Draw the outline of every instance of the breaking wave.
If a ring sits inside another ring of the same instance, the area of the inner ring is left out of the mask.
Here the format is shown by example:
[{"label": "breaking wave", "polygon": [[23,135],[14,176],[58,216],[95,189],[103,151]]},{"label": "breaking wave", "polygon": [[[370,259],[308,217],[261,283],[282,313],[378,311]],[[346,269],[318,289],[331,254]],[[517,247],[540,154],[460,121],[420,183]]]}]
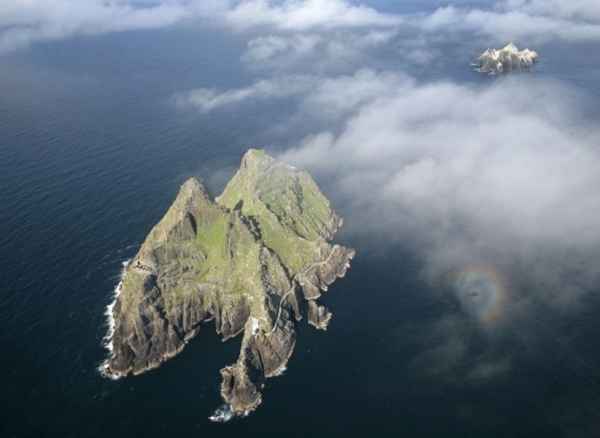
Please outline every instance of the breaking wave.
[{"label": "breaking wave", "polygon": [[122,290],[123,281],[127,266],[129,265],[130,259],[122,262],[122,267],[119,278],[119,281],[115,287],[113,294],[113,299],[110,304],[108,304],[104,313],[106,317],[107,325],[108,329],[106,334],[103,338],[102,343],[103,347],[109,352],[108,357],[102,362],[98,368],[98,370],[102,376],[114,380],[118,380],[121,376],[117,374],[109,372],[109,362],[114,353],[113,338],[115,330],[115,322],[113,314],[113,309]]},{"label": "breaking wave", "polygon": [[212,416],[209,417],[209,420],[214,422],[223,423],[227,422],[234,418],[234,413],[229,404],[225,404],[220,407],[216,409]]}]

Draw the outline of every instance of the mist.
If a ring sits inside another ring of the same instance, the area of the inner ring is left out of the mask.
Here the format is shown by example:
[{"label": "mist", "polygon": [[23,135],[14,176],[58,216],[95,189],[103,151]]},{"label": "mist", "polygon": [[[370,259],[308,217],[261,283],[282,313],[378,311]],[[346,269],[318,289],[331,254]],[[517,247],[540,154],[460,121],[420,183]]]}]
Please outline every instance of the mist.
[{"label": "mist", "polygon": [[[406,79],[399,88],[399,78],[379,73],[377,79],[390,85],[355,105],[339,132],[323,131],[305,137],[298,146],[283,153],[281,158],[314,172],[338,202],[348,221],[349,232],[378,242],[399,242],[419,252],[426,260],[426,274],[433,278],[472,264],[491,265],[508,273],[518,270],[537,278],[533,281],[545,285],[542,295],[558,305],[566,305],[575,293],[568,279],[568,272],[579,272],[577,282],[596,279],[597,271],[590,262],[598,252],[600,233],[596,219],[600,209],[600,197],[598,193],[600,157],[596,145],[598,130],[578,109],[586,99],[575,90],[556,82],[528,77],[509,78],[482,86],[460,85],[448,82],[421,84]],[[321,90],[307,96],[305,102],[318,101],[320,106],[334,108],[337,102],[350,102],[362,88],[358,80],[354,89],[346,78],[343,86],[329,95]]]}]

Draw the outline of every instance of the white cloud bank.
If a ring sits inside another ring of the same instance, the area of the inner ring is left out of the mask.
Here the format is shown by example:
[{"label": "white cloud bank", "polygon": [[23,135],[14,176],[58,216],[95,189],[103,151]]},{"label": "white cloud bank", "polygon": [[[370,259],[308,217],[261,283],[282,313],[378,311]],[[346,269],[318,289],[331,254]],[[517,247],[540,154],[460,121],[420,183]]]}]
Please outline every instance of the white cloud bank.
[{"label": "white cloud bank", "polygon": [[499,4],[500,8],[506,11],[511,11],[515,10],[534,15],[538,15],[577,20],[593,23],[600,23],[600,4],[595,0],[572,0],[568,1],[560,0],[505,0]]},{"label": "white cloud bank", "polygon": [[[259,36],[252,36],[244,59],[249,66],[261,69],[293,70],[310,63],[320,70],[334,70],[340,66],[357,65],[353,61],[365,58],[372,51],[381,47],[390,47],[399,61],[419,65],[429,65],[439,57],[439,45],[454,42],[458,46],[465,46],[465,39],[471,44],[477,40],[482,47],[516,41],[529,45],[545,44],[559,41],[574,42],[600,42],[600,7],[596,0],[577,0],[570,2],[555,0],[508,0],[490,1],[479,6],[448,6],[416,14],[382,14],[373,9],[349,6],[338,0],[307,0],[279,3],[262,1],[258,2],[251,1],[229,12],[226,21],[229,26],[239,31],[250,29]],[[361,17],[349,20],[349,16]]]},{"label": "white cloud bank", "polygon": [[248,102],[272,100],[296,96],[302,96],[302,104],[306,112],[319,112],[321,118],[328,114],[339,117],[360,104],[382,96],[390,89],[398,91],[413,83],[412,79],[407,76],[396,73],[377,73],[368,69],[362,69],[351,75],[345,75],[334,77],[324,77],[312,75],[287,75],[258,81],[246,87],[227,90],[222,90],[203,88],[192,90],[178,94],[175,98],[178,105],[184,107],[191,107],[205,113],[241,105]]},{"label": "white cloud bank", "polygon": [[475,33],[502,42],[514,40],[519,40],[536,43],[556,40],[575,41],[600,41],[600,23],[596,21],[589,21],[580,19],[575,16],[567,18],[563,16],[560,9],[547,14],[540,14],[541,10],[522,6],[513,1],[507,7],[491,9],[469,9],[450,6],[438,9],[433,13],[424,17],[419,25],[422,30],[429,33],[442,32],[448,33],[465,32]]},{"label": "white cloud bank", "polygon": [[398,25],[403,21],[401,16],[381,13],[372,8],[362,5],[354,5],[345,0],[290,0],[279,2],[268,0],[250,0],[241,2],[226,14],[227,21],[234,27],[240,29],[269,26],[282,30],[301,31],[312,29],[350,28],[363,27],[386,27]]},{"label": "white cloud bank", "polygon": [[158,28],[174,24],[186,16],[186,9],[175,3],[166,2],[150,7],[139,8],[123,1],[83,0],[3,0],[0,9],[0,53],[17,49],[38,41],[60,39],[75,35],[89,35],[137,29]]},{"label": "white cloud bank", "polygon": [[379,13],[374,9],[361,5],[355,5],[343,0],[295,0],[279,1],[257,0],[159,0],[148,2],[141,2],[133,0],[3,0],[0,9],[0,53],[25,47],[37,41],[61,39],[76,35],[91,35],[129,30],[167,27],[187,20],[204,19],[240,31],[257,28],[263,29],[268,28],[298,31],[314,29],[329,29],[388,26],[398,23],[401,17]]},{"label": "white cloud bank", "polygon": [[264,70],[304,70],[308,67],[313,70],[325,71],[330,67],[353,63],[359,64],[363,62],[365,54],[373,50],[390,43],[397,37],[398,33],[396,29],[340,29],[335,31],[298,33],[272,34],[252,38],[247,44],[247,49],[242,59],[247,66]]},{"label": "white cloud bank", "polygon": [[[547,41],[554,39],[596,41],[600,39],[600,8],[595,0],[510,0],[490,2],[490,8],[444,7],[433,12],[417,15],[384,13],[363,3],[346,0],[157,0],[146,2],[131,0],[3,0],[0,10],[0,53],[25,47],[37,41],[59,39],[77,35],[90,35],[130,30],[167,27],[186,21],[206,19],[212,23],[241,32],[250,31],[265,37],[278,34],[280,38],[303,33],[305,39],[337,30],[358,29],[368,30],[369,38],[377,37],[374,32],[401,28],[413,32],[438,33],[472,32],[498,40],[529,39]],[[282,46],[281,41],[257,39],[254,44],[269,43],[274,50]],[[299,48],[296,36],[288,44]],[[264,53],[267,46],[263,45],[257,51]]]},{"label": "white cloud bank", "polygon": [[206,113],[250,101],[284,98],[304,93],[314,84],[314,78],[303,76],[291,76],[275,79],[261,80],[249,86],[241,88],[222,91],[210,88],[201,88],[192,90],[178,94],[175,98],[177,105],[181,107],[193,107],[201,112]]},{"label": "white cloud bank", "polygon": [[[597,219],[600,213],[600,153],[597,147],[598,131],[591,123],[584,123],[575,109],[573,92],[553,82],[522,78],[500,81],[487,87],[475,87],[443,82],[423,85],[389,73],[364,73],[380,84],[367,99],[352,100],[363,91],[363,81],[343,78],[337,88],[330,79],[327,92],[317,92],[320,108],[335,108],[339,102],[346,102],[345,112],[351,114],[341,130],[319,132],[303,140],[300,146],[285,153],[282,158],[315,173],[338,202],[346,215],[351,232],[370,238],[377,234],[387,241],[398,241],[415,248],[426,258],[431,274],[441,274],[473,264],[490,264],[501,271],[524,270],[538,288],[543,284],[545,297],[561,305],[574,297],[565,286],[569,272],[577,272],[575,283],[583,289],[586,281],[598,280],[598,271],[592,262],[600,251],[600,229]],[[306,95],[305,103],[315,99],[315,92]]]}]

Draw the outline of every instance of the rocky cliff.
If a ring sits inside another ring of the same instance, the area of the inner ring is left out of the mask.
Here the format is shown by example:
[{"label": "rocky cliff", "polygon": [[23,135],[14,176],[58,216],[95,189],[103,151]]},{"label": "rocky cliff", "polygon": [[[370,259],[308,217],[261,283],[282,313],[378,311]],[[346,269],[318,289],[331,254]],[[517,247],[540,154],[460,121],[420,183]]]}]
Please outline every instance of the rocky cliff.
[{"label": "rocky cliff", "polygon": [[140,373],[156,367],[179,352],[189,340],[207,327],[202,323],[214,320],[216,331],[226,340],[243,333],[241,349],[237,362],[222,369],[221,395],[231,415],[245,415],[261,404],[264,379],[281,374],[294,350],[296,324],[305,314],[309,323],[320,329],[326,329],[332,314],[316,301],[335,279],[344,275],[354,254],[353,250],[330,243],[342,222],[309,175],[274,159],[261,150],[249,150],[244,156],[239,170],[216,201],[211,200],[200,182],[193,178],[184,183],[173,204],[159,223],[152,229],[137,254],[126,268],[116,301],[110,310],[113,322],[108,341],[110,356],[103,366],[103,373],[114,378]]}]

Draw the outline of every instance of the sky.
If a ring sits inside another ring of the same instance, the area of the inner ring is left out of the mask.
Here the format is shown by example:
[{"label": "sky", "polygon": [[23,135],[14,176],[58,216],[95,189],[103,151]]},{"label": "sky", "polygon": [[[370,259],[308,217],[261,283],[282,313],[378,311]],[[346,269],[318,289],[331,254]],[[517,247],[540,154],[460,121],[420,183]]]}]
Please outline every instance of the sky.
[{"label": "sky", "polygon": [[[496,318],[480,318],[475,308],[475,320],[484,333],[509,327],[524,327],[539,308],[577,313],[584,297],[600,283],[598,268],[594,262],[600,255],[600,229],[596,218],[600,215],[600,154],[596,143],[600,133],[588,109],[598,106],[597,97],[548,74],[530,74],[462,81],[444,73],[449,57],[464,57],[464,71],[470,72],[469,60],[488,47],[499,47],[511,41],[538,50],[542,60],[600,44],[600,7],[597,0],[506,0],[439,2],[432,0],[413,2],[401,11],[384,1],[314,0],[166,0],[162,1],[92,0],[4,0],[0,13],[0,56],[26,51],[41,43],[132,31],[198,27],[236,35],[245,45],[239,61],[251,80],[241,86],[184,88],[170,96],[174,110],[202,117],[283,101],[293,109],[274,129],[282,144],[266,145],[282,159],[309,170],[343,213],[350,236],[382,245],[402,244],[423,259],[423,277],[433,284],[445,284],[461,303],[466,292],[448,277],[463,272],[492,283],[493,304],[502,307]],[[433,324],[427,333],[443,341],[414,364],[442,355],[450,365],[468,353],[464,321],[451,315]],[[500,373],[510,368],[511,358],[492,354],[490,360],[467,372],[468,376]],[[394,68],[376,59],[392,55],[397,61]],[[433,78],[423,78],[422,71],[437,71]],[[511,299],[495,299],[506,290]]]}]

